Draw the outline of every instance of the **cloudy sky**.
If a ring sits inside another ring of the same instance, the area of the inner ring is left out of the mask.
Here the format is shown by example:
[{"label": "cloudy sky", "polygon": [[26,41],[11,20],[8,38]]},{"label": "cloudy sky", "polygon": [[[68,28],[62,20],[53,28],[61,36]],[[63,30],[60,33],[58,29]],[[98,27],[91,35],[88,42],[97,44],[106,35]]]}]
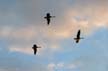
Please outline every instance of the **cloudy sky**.
[{"label": "cloudy sky", "polygon": [[[108,71],[108,0],[0,0],[0,71]],[[48,27],[44,18],[47,12],[48,12],[52,13],[50,14],[57,17],[51,19],[51,23]],[[81,36],[85,39],[81,40],[77,45],[73,39],[76,35],[79,29],[81,29]],[[37,56],[33,55],[33,52],[32,47],[34,43],[43,48],[38,49],[38,51]]]}]

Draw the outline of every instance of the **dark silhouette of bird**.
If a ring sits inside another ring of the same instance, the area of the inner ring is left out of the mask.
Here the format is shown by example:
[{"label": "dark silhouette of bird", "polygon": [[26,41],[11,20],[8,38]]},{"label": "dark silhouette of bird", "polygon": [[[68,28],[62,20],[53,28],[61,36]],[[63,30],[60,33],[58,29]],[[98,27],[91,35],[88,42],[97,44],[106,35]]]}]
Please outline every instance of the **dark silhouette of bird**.
[{"label": "dark silhouette of bird", "polygon": [[46,17],[44,17],[47,21],[48,26],[49,25],[52,17],[53,18],[56,16],[51,16],[49,12],[48,14],[47,12]]},{"label": "dark silhouette of bird", "polygon": [[82,31],[78,30],[77,35],[77,37],[73,39],[77,41],[75,42],[78,43],[80,39],[84,39],[80,37],[81,32]]},{"label": "dark silhouette of bird", "polygon": [[35,43],[32,48],[34,50],[34,54],[35,56],[37,52],[37,48],[41,48],[42,47],[38,47]]}]

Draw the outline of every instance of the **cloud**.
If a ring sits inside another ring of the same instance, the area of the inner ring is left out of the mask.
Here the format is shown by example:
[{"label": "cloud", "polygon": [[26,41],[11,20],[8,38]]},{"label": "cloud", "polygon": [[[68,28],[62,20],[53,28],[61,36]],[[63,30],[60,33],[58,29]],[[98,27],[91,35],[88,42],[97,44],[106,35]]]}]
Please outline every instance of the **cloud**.
[{"label": "cloud", "polygon": [[[48,52],[49,56],[53,57],[54,53],[61,52],[64,50],[60,44],[64,39],[74,38],[75,37],[78,30],[81,29],[82,36],[86,36],[86,37],[96,32],[94,31],[97,30],[101,28],[108,28],[108,20],[107,21],[108,15],[108,11],[106,3],[107,3],[106,0],[103,1],[99,0],[78,0],[72,1],[75,3],[69,4],[72,2],[68,1],[62,0],[62,2],[54,1],[44,0],[46,1],[40,0],[31,0],[33,1],[25,0],[24,1],[18,0],[16,4],[16,10],[13,6],[11,10],[10,10],[6,8],[4,9],[8,10],[7,14],[3,14],[4,13],[3,11],[1,16],[3,16],[5,15],[5,20],[10,22],[10,23],[6,22],[6,24],[0,27],[0,37],[6,39],[8,46],[10,52],[18,52],[26,54],[32,54],[32,52],[31,48],[33,44],[38,44],[43,47],[40,49],[38,49],[38,55],[43,57],[47,56],[46,52]],[[46,20],[43,19],[44,15],[45,17],[46,12],[51,12],[51,14],[56,16],[56,18],[52,19],[51,20],[51,25],[49,26],[46,25]],[[49,4],[46,4],[50,2],[51,2],[50,5],[51,5],[49,8]],[[16,20],[13,22],[14,18]],[[8,17],[10,19],[10,20],[8,20]],[[4,23],[4,20],[3,22],[0,23]],[[9,24],[11,23],[11,25]],[[13,18],[11,19],[10,18]],[[24,50],[26,51],[23,51]]]},{"label": "cloud", "polygon": [[50,71],[54,71],[54,69],[56,65],[52,63],[48,65],[48,70]]},{"label": "cloud", "polygon": [[67,64],[63,62],[58,62],[60,63],[52,63],[48,64],[48,69],[49,71],[62,70],[70,70],[68,71],[73,70],[77,69],[77,65],[73,64]]},{"label": "cloud", "polygon": [[[14,22],[10,22],[12,23],[9,27],[9,23],[7,23],[0,28],[0,37],[3,38],[8,39],[6,40],[11,41],[13,42],[8,42],[12,45],[17,44],[16,48],[14,48],[15,51],[18,47],[18,50],[23,50],[18,46],[22,47],[26,45],[25,43],[29,44],[30,45],[34,43],[37,43],[41,45],[46,48],[42,51],[46,52],[49,48],[52,52],[57,51],[62,51],[61,47],[60,47],[59,43],[61,43],[61,40],[75,37],[78,30],[81,29],[81,32],[83,36],[88,36],[91,34],[95,33],[95,30],[97,30],[100,28],[108,28],[105,26],[108,26],[108,20],[107,22],[108,15],[107,13],[108,11],[106,3],[107,3],[106,0],[105,1],[89,0],[86,1],[84,0],[79,1],[81,0],[74,1],[75,4],[69,5],[71,4],[68,4],[72,2],[63,0],[62,4],[60,0],[60,2],[56,2],[56,1],[51,2],[52,6],[50,7],[45,4],[50,1],[46,0],[44,1],[40,0],[36,1],[34,0],[30,1],[26,0],[23,1],[19,0],[16,5],[17,10],[13,11],[15,9],[13,8],[8,14],[4,16],[7,17],[18,19]],[[55,18],[51,20],[51,24],[50,26],[46,26],[46,20],[42,19],[45,15],[46,11],[45,9],[47,9],[47,11],[49,7],[51,14],[56,15],[56,18]],[[25,53],[29,53],[27,50]],[[86,7],[86,4],[90,4],[88,5]],[[17,21],[21,21],[17,23],[16,23]],[[14,26],[11,25],[14,24]],[[53,10],[51,9],[54,8]],[[12,19],[11,21],[13,21]],[[56,7],[57,6],[59,7]],[[41,43],[43,44],[40,44]]]},{"label": "cloud", "polygon": [[17,29],[13,27],[7,26],[5,26],[1,28],[1,33],[0,31],[1,36],[0,34],[1,37],[6,37],[4,38],[8,37],[13,38],[18,38],[16,39],[20,38],[19,39],[25,38],[23,39],[32,39],[32,37],[34,37],[38,34],[35,32],[35,28],[29,27],[24,28],[24,27]]},{"label": "cloud", "polygon": [[[40,42],[39,40],[38,42],[37,41],[35,43],[30,41],[28,42],[25,40],[25,41],[19,41],[19,40],[16,42],[16,39],[15,42],[13,41],[14,43],[12,43],[8,45],[8,48],[7,49],[9,50],[9,52],[13,53],[13,52],[22,53],[22,54],[27,54],[27,55],[34,55],[33,53],[34,51],[33,50],[32,47],[33,47],[33,43],[38,45],[37,46],[42,47],[37,49],[37,56],[39,56],[40,58],[49,59],[52,58],[55,55],[55,53],[60,53],[62,51],[62,48],[59,46],[58,43],[54,43],[49,41],[47,41],[48,43],[45,43],[46,41],[45,42],[42,42],[42,41]],[[36,43],[37,42],[37,43]]]},{"label": "cloud", "polygon": [[[81,68],[82,71],[88,71],[88,69],[91,71],[93,71],[93,69],[95,69],[94,71],[98,71],[101,66],[103,70],[100,69],[101,71],[105,71],[107,70],[106,65],[107,67],[107,60],[101,62],[101,60],[102,60],[106,59],[102,57],[96,57],[93,60],[91,56],[87,61],[85,57],[78,60],[82,63],[81,66],[78,64],[74,63],[68,64],[64,62],[52,63],[48,64],[48,65],[49,66],[45,68],[46,64],[41,67],[41,65],[39,65],[32,62],[26,64],[26,62],[28,62],[32,61],[32,59],[35,59],[35,61],[34,62],[38,60],[37,58],[37,60],[34,58],[31,59],[30,60],[31,57],[26,58],[26,56],[24,59],[30,59],[29,61],[26,61],[21,58],[25,56],[19,57],[12,57],[13,56],[21,53],[22,55],[26,54],[32,56],[33,52],[31,48],[33,44],[36,44],[42,47],[41,49],[38,49],[38,53],[37,54],[40,58],[43,57],[42,59],[52,60],[53,56],[63,51],[62,49],[63,49],[60,43],[66,41],[63,39],[69,39],[75,37],[78,30],[81,29],[81,35],[86,36],[86,37],[96,32],[94,31],[97,30],[101,28],[108,28],[108,4],[108,0],[60,0],[34,0],[17,0],[16,2],[4,0],[3,3],[1,0],[0,3],[0,32],[1,44],[4,43],[5,43],[5,47],[1,46],[3,52],[6,50],[3,48],[7,48],[9,52],[1,55],[2,56],[10,56],[10,57],[1,57],[2,60],[0,62],[0,69],[6,71],[15,71],[17,68],[17,71],[35,71],[33,70],[42,71],[46,71],[62,70],[63,69],[67,71],[71,71],[78,68]],[[57,18],[51,19],[51,25],[49,26],[46,25],[46,20],[44,20],[44,17],[47,12],[51,12],[51,15],[55,15],[56,17]],[[10,55],[6,55],[10,53],[12,53]],[[37,62],[41,62],[43,60],[41,60]],[[16,54],[12,54],[13,53],[14,53],[17,52]],[[9,58],[11,60],[13,61],[9,61]],[[27,65],[31,65],[30,67]],[[49,69],[47,70],[46,68],[47,68]],[[101,58],[102,58],[104,59],[100,59]],[[100,60],[98,61],[99,58]],[[23,68],[21,67],[24,66]]]},{"label": "cloud", "polygon": [[[56,18],[52,20],[50,28],[47,28],[44,24],[45,20],[43,18],[44,17],[46,12],[43,11],[48,8],[50,9],[52,9],[45,4],[49,1],[48,0],[42,1],[43,0],[37,1],[33,1],[35,0],[30,1],[26,0],[22,1],[20,0],[18,1],[17,2],[17,7],[18,11],[17,12],[15,11],[13,12],[17,18],[18,19],[20,18],[24,21],[19,22],[19,26],[20,25],[16,30],[17,25],[13,25],[15,26],[10,28],[3,28],[1,32],[2,32],[1,35],[7,35],[7,37],[10,33],[10,36],[18,38],[32,39],[38,35],[39,36],[38,34],[43,35],[42,37],[46,37],[51,39],[52,38],[57,39],[61,38],[61,39],[73,37],[72,35],[75,35],[77,30],[80,29],[84,32],[85,35],[87,35],[93,32],[94,30],[99,28],[108,26],[108,20],[107,22],[108,15],[107,13],[108,11],[106,3],[107,0],[102,1],[100,0],[81,0],[74,1],[75,4],[70,5],[67,3],[71,1],[67,1],[63,0],[63,3],[59,2],[56,3],[56,1],[51,2],[52,6],[50,6],[56,10],[57,11],[52,12],[54,13],[55,12],[55,16],[57,13],[57,17]],[[59,9],[61,9],[65,10],[62,12],[61,12],[56,8],[57,5]],[[22,25],[20,24],[24,24],[25,27],[21,27]],[[84,6],[87,4],[88,4],[88,6]],[[64,8],[64,9],[61,7],[63,6]],[[63,17],[58,17],[61,16]],[[55,23],[53,22],[56,21]],[[41,16],[42,18],[40,18]],[[77,4],[79,5],[76,5]],[[39,10],[40,9],[42,10]],[[63,5],[64,4],[64,6]]]},{"label": "cloud", "polygon": [[[15,46],[11,46],[9,49],[10,52],[19,52],[27,54],[33,54],[33,52],[32,48],[19,48]],[[21,46],[20,45],[20,47],[21,47]]]}]

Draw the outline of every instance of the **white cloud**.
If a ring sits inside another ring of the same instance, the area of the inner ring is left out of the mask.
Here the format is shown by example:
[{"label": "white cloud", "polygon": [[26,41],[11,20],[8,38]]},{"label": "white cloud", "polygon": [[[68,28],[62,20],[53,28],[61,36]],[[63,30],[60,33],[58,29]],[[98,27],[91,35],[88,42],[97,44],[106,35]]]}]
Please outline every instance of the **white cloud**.
[{"label": "white cloud", "polygon": [[76,69],[78,67],[74,64],[69,64],[71,65],[68,65],[67,69]]},{"label": "white cloud", "polygon": [[48,70],[50,71],[54,71],[54,70],[56,66],[54,63],[50,63],[48,66]]},{"label": "white cloud", "polygon": [[73,70],[78,68],[78,65],[74,64],[67,64],[63,62],[58,62],[60,63],[52,63],[48,64],[48,70],[50,71],[63,70]]},{"label": "white cloud", "polygon": [[0,34],[1,37],[5,37],[6,38],[7,37],[21,39],[29,39],[27,40],[33,39],[36,35],[37,37],[37,34],[35,30],[37,30],[33,27],[31,26],[27,27],[29,26],[17,28],[13,27],[3,26],[0,31],[1,36]]},{"label": "white cloud", "polygon": [[9,46],[9,51],[12,52],[19,52],[27,54],[33,54],[33,52],[32,48],[28,47],[24,48],[23,46],[21,49],[21,46],[11,46],[10,48]]},{"label": "white cloud", "polygon": [[64,67],[64,63],[58,63],[57,66],[59,68],[63,68]]}]

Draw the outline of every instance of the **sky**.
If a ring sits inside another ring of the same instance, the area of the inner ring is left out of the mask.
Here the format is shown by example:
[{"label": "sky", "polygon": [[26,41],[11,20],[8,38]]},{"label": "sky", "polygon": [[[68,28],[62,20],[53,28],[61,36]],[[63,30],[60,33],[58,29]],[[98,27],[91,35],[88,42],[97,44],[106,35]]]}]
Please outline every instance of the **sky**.
[{"label": "sky", "polygon": [[[108,71],[108,19],[108,0],[0,0],[0,71]],[[75,38],[77,33],[77,32],[80,28],[81,32],[81,37],[85,37],[77,44],[76,44],[73,38]],[[56,17],[51,19],[51,23],[48,27],[46,21],[44,18],[48,12],[53,16],[57,16]],[[42,48],[38,49],[37,55],[34,55],[33,52],[32,48],[33,44],[36,44]]]}]

